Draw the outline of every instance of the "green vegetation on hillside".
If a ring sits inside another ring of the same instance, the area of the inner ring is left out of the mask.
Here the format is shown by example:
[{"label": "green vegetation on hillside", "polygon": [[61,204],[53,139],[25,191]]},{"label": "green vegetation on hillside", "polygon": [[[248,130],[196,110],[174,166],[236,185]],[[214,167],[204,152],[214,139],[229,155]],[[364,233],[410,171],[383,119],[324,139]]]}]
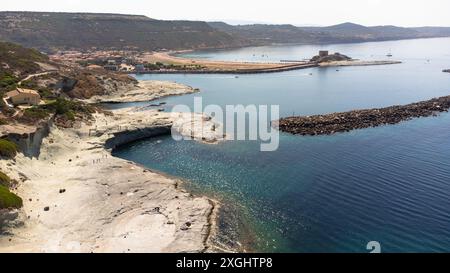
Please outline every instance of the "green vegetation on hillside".
[{"label": "green vegetation on hillside", "polygon": [[84,114],[91,114],[95,111],[94,107],[77,101],[69,100],[63,98],[59,98],[53,102],[43,106],[42,107],[55,113],[58,115],[64,115],[71,112],[75,113]]},{"label": "green vegetation on hillside", "polygon": [[17,77],[21,77],[29,74],[36,73],[40,68],[36,62],[47,62],[48,58],[47,56],[34,49],[26,48],[16,44],[5,42],[0,42],[0,63],[2,66],[0,72],[0,80],[1,86],[5,84],[11,84],[18,81]]},{"label": "green vegetation on hillside", "polygon": [[19,120],[19,121],[30,124],[31,123],[35,123],[48,117],[51,115],[55,115],[57,119],[64,121],[75,121],[77,116],[83,119],[89,119],[96,110],[95,107],[84,103],[72,100],[61,98],[57,98],[57,99],[48,103],[44,105],[35,106],[24,110],[23,115]]},{"label": "green vegetation on hillside", "polygon": [[[47,62],[48,58],[46,55],[42,54],[36,50],[22,47],[22,46],[11,43],[4,42],[0,42],[0,97],[4,96],[5,92],[11,91],[17,87],[20,80],[27,75],[34,73],[40,70],[40,66],[35,62]],[[2,99],[0,101],[0,107],[3,112],[7,110]]]},{"label": "green vegetation on hillside", "polygon": [[20,197],[13,193],[9,191],[7,187],[0,185],[0,209],[17,208],[21,208],[23,205],[23,201]]},{"label": "green vegetation on hillside", "polygon": [[8,91],[12,90],[17,87],[17,84],[19,81],[18,77],[17,77],[10,73],[5,71],[0,71],[0,91]]},{"label": "green vegetation on hillside", "polygon": [[15,194],[11,192],[10,192],[9,188],[11,180],[6,174],[0,171],[0,209],[17,208],[21,208],[23,204],[23,202],[21,198]]},{"label": "green vegetation on hillside", "polygon": [[16,156],[18,149],[17,145],[14,143],[8,140],[4,139],[0,139],[0,156],[8,158],[12,158]]},{"label": "green vegetation on hillside", "polygon": [[194,21],[168,21],[156,20],[143,16],[111,14],[65,13],[33,12],[0,12],[0,37],[6,40],[24,45],[24,46],[38,48],[43,50],[66,49],[90,49],[94,47],[101,49],[132,49],[147,50],[176,49],[241,46],[242,42],[228,34],[210,27],[206,22]]},{"label": "green vegetation on hillside", "polygon": [[6,187],[9,187],[10,185],[11,180],[10,177],[1,171],[0,172],[0,186],[2,185]]},{"label": "green vegetation on hillside", "polygon": [[50,115],[51,114],[50,111],[47,110],[39,106],[35,106],[24,110],[22,118],[22,120],[28,121],[29,123],[33,123],[40,120],[44,119]]},{"label": "green vegetation on hillside", "polygon": [[48,87],[39,86],[39,85],[36,80],[37,79],[32,79],[30,80],[22,81],[19,87],[28,89],[32,89],[38,91],[41,97],[41,98],[45,99],[50,98],[54,98],[54,95]]}]

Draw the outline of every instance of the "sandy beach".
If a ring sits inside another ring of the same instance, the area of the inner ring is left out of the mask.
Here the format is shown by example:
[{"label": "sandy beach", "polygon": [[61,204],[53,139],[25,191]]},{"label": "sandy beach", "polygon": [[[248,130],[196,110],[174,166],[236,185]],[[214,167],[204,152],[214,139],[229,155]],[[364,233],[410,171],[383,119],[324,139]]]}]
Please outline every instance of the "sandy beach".
[{"label": "sandy beach", "polygon": [[268,73],[280,72],[317,67],[330,67],[353,66],[391,65],[402,63],[398,61],[386,60],[369,61],[359,60],[331,61],[321,62],[308,61],[300,62],[269,62],[265,63],[253,62],[212,61],[211,60],[193,59],[174,56],[175,52],[156,52],[144,54],[140,57],[142,61],[152,63],[160,62],[162,63],[182,66],[189,65],[199,65],[201,68],[185,70],[161,70],[147,71],[143,73],[153,74],[164,73],[176,73],[185,74],[183,73],[196,74],[222,73],[245,74]]},{"label": "sandy beach", "polygon": [[274,68],[284,66],[287,64],[275,63],[270,63],[244,62],[222,61],[216,61],[201,59],[195,59],[185,58],[174,56],[177,52],[155,52],[151,53],[143,54],[141,58],[142,60],[147,61],[151,63],[160,62],[171,64],[180,65],[200,65],[213,70],[227,70],[250,69],[261,69]]},{"label": "sandy beach", "polygon": [[178,131],[210,144],[224,139],[210,128],[218,126],[201,114],[180,114],[162,113],[152,110],[143,111],[134,108],[113,111],[115,115],[95,114],[95,120],[90,124],[83,124],[77,129],[60,129],[53,127],[49,136],[44,139],[39,158],[29,158],[20,154],[13,160],[1,160],[1,167],[8,175],[20,182],[16,191],[24,200],[24,207],[19,212],[19,217],[6,228],[0,238],[0,252],[196,252],[211,251],[214,247],[209,244],[210,235],[214,232],[216,202],[206,197],[196,197],[181,189],[182,181],[146,169],[136,164],[111,156],[111,147],[137,139],[170,132],[171,125],[176,121]]},{"label": "sandy beach", "polygon": [[186,58],[175,56],[176,52],[154,52],[152,53],[145,53],[140,58],[143,62],[154,63],[159,62],[167,64],[180,65],[197,65],[202,67],[201,69],[197,69],[186,71],[181,71],[184,73],[208,72],[223,73],[262,73],[286,71],[296,69],[301,69],[305,67],[308,67],[312,64],[308,62],[283,62],[285,63],[277,62],[244,62],[222,61]]}]

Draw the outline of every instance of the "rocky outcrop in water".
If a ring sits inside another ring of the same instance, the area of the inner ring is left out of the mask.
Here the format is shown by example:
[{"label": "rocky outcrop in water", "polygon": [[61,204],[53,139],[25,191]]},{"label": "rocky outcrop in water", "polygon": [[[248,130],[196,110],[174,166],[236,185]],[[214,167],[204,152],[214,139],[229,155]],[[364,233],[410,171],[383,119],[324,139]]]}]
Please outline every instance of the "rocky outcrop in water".
[{"label": "rocky outcrop in water", "polygon": [[340,132],[347,132],[351,130],[373,127],[389,124],[395,124],[405,120],[422,117],[434,116],[441,112],[447,112],[450,107],[450,95],[444,97],[436,98],[426,101],[419,102],[401,106],[393,106],[384,108],[360,110],[322,115],[283,118],[278,121],[279,130],[290,133],[301,135],[328,135]]},{"label": "rocky outcrop in water", "polygon": [[353,59],[345,55],[338,53],[334,53],[334,54],[323,56],[318,55],[313,57],[310,61],[316,63],[337,62],[338,61],[349,61]]}]

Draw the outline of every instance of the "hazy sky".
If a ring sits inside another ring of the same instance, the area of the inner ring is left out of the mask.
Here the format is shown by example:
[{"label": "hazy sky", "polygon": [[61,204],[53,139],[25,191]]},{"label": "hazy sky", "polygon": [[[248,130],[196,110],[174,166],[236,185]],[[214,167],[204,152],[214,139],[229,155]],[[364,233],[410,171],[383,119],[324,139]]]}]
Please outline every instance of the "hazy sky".
[{"label": "hazy sky", "polygon": [[153,18],[159,19],[224,20],[234,23],[243,22],[288,23],[298,25],[329,25],[346,22],[353,22],[368,25],[428,26],[450,26],[450,0],[444,0],[355,0],[273,0],[269,1],[255,0],[131,0],[122,1],[108,0],[1,0],[0,10],[54,11],[77,12],[97,12],[135,14],[146,15]]}]

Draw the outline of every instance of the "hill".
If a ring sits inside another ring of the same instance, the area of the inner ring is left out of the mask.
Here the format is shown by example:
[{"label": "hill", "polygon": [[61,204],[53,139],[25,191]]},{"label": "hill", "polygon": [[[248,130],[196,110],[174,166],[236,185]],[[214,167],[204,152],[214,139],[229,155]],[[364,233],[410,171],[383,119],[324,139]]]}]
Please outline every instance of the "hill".
[{"label": "hill", "polygon": [[264,25],[260,24],[250,25],[242,25],[234,26],[219,22],[210,22],[210,26],[234,36],[245,38],[256,44],[285,43],[316,43],[320,44],[335,43],[367,42],[372,41],[380,41],[421,38],[446,37],[450,37],[450,28],[442,27],[407,28],[392,26],[377,26],[369,27],[352,23],[346,23],[324,27],[298,27],[291,25]]},{"label": "hill", "polygon": [[264,24],[242,25],[234,26],[221,22],[211,22],[209,25],[221,31],[226,32],[240,39],[248,39],[254,44],[281,43],[310,43],[318,41],[318,36],[302,29],[289,24],[283,25],[270,25]]},{"label": "hill", "polygon": [[40,62],[44,63],[49,61],[47,56],[34,49],[25,48],[16,44],[4,42],[6,43],[0,42],[0,71],[3,73],[9,73],[18,76],[37,72],[40,68],[38,63]]},{"label": "hill", "polygon": [[[101,95],[113,88],[132,88],[137,81],[125,74],[113,73],[103,69],[92,70],[81,67],[76,64],[68,64],[56,63],[49,60],[47,55],[41,53],[34,49],[26,48],[16,44],[5,42],[0,42],[0,97],[3,97],[4,93],[19,87],[37,90],[43,99],[54,99],[60,96],[76,98],[88,98],[95,95]],[[3,111],[7,108],[1,100],[0,107]],[[26,77],[32,75],[34,77]]]},{"label": "hill", "polygon": [[367,27],[362,25],[351,23],[345,23],[326,27],[319,27],[303,28],[303,29],[312,33],[323,33],[327,34],[332,38],[336,38],[344,40],[353,41],[370,41],[393,40],[401,39],[420,38],[427,35],[426,33],[422,33],[414,29],[392,26],[381,26]]},{"label": "hill", "polygon": [[11,43],[4,43],[0,42],[0,96],[5,91],[9,91],[15,87],[19,80],[27,75],[35,73],[41,70],[41,64],[49,62],[48,57],[34,49],[30,49]]},{"label": "hill", "polygon": [[196,21],[165,21],[152,19],[144,16],[132,15],[108,14],[74,13],[24,12],[0,12],[0,40],[12,42],[46,51],[58,49],[90,49],[94,47],[100,49],[133,49],[137,48],[141,50],[182,49],[206,48],[210,47],[219,48],[244,45],[245,41],[240,40],[226,33],[213,28],[204,22]]},{"label": "hill", "polygon": [[427,35],[438,36],[450,36],[450,28],[448,27],[418,27],[413,29],[419,32]]},{"label": "hill", "polygon": [[256,45],[265,45],[277,43],[316,43],[320,44],[377,41],[450,36],[450,28],[440,27],[405,28],[393,26],[379,26],[369,27],[352,23],[347,23],[324,27],[299,27],[287,24],[281,25],[256,24],[248,25],[231,25],[221,22],[183,21],[170,21],[158,20],[138,15],[80,13],[22,12],[0,12],[0,40],[12,42],[47,52],[59,50],[118,49],[126,49],[148,51],[168,49],[169,50],[237,47]]}]

